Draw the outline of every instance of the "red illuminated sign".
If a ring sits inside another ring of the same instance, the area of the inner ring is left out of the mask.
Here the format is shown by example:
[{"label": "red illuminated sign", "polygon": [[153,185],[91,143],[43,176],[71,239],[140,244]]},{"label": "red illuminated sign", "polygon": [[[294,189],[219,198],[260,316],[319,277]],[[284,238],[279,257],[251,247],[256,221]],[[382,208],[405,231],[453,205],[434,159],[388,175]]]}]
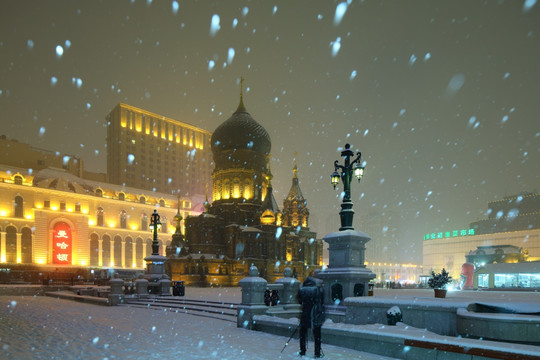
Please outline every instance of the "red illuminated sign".
[{"label": "red illuminated sign", "polygon": [[55,224],[53,231],[53,264],[71,264],[72,258],[72,238],[71,229],[68,223],[60,222]]}]

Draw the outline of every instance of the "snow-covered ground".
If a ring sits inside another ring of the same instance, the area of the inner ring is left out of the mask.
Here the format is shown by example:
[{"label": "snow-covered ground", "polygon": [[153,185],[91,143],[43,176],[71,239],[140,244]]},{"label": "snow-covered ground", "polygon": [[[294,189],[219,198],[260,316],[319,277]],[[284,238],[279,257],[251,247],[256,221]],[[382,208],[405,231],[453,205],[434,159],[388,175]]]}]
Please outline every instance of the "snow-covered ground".
[{"label": "snow-covered ground", "polygon": [[[169,359],[297,359],[298,341],[293,339],[284,352],[280,353],[287,339],[283,337],[237,328],[235,323],[187,314],[124,306],[110,307],[87,304],[39,296],[0,296],[0,338],[1,358],[12,359],[148,359],[152,358]],[[523,302],[540,302],[540,293],[506,292],[468,292],[449,292],[447,301],[469,298],[474,298],[480,301]],[[220,300],[226,302],[241,302],[241,288],[195,288],[187,287],[186,298],[195,299]],[[323,344],[326,359],[386,359],[381,356]],[[375,289],[375,297],[418,297],[433,298],[433,290],[397,290]],[[312,354],[314,344],[310,341],[308,353]]]},{"label": "snow-covered ground", "polygon": [[[280,353],[287,339],[283,337],[239,328],[232,322],[167,311],[123,306],[109,307],[39,296],[31,297],[0,296],[0,358],[7,359],[182,359],[297,359],[298,341],[293,339],[283,353]],[[323,344],[323,350],[327,359],[385,359],[380,356]],[[228,297],[238,289],[229,292],[213,289],[213,299],[224,297],[224,301],[234,300],[234,296]],[[188,289],[192,298],[203,298],[211,289]],[[308,353],[312,355],[314,342],[309,342]]]}]

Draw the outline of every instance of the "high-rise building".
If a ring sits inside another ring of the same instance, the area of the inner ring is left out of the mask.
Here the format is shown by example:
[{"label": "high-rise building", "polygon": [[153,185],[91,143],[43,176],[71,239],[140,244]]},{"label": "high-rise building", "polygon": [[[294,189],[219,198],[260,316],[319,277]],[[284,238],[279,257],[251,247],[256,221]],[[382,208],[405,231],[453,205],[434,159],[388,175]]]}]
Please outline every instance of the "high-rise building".
[{"label": "high-rise building", "polygon": [[122,103],[116,106],[107,117],[108,130],[107,135],[107,171],[110,183],[165,193],[179,193],[187,196],[204,195],[211,180],[212,168],[212,155],[210,147],[211,133],[203,129]]}]

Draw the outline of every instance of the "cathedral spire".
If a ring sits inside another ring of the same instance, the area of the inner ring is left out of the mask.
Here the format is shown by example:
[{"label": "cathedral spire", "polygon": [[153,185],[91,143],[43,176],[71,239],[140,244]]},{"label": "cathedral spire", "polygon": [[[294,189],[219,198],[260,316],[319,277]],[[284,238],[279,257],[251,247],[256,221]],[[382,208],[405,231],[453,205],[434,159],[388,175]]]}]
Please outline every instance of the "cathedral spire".
[{"label": "cathedral spire", "polygon": [[294,160],[293,175],[293,179],[297,179],[297,171],[298,171],[296,159],[298,153],[296,151],[294,154]]},{"label": "cathedral spire", "polygon": [[244,79],[242,76],[240,79],[240,101],[237,109],[236,112],[247,112],[247,111],[243,103],[243,85]]},{"label": "cathedral spire", "polygon": [[269,154],[267,158],[267,167],[268,171],[267,175],[268,183],[268,188],[272,189],[272,184],[271,182],[273,178],[273,174],[271,173],[271,169],[270,164],[271,154]]}]

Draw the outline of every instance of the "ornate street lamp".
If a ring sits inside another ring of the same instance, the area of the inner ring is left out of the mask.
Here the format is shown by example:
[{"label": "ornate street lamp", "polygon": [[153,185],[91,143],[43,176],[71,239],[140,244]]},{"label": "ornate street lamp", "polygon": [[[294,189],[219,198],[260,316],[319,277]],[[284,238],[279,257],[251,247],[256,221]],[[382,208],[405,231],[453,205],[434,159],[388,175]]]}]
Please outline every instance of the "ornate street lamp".
[{"label": "ornate street lamp", "polygon": [[[339,182],[340,176],[344,186],[344,194],[341,206],[342,210],[340,212],[341,226],[340,231],[349,230],[354,230],[352,225],[354,213],[353,206],[351,199],[351,194],[350,185],[353,175],[360,181],[364,173],[364,168],[361,164],[361,152],[358,152],[356,158],[352,160],[351,159],[355,154],[350,148],[350,144],[346,144],[345,149],[341,152],[341,156],[345,158],[344,165],[339,165],[337,159],[334,163],[335,170],[331,175],[331,183],[335,189]],[[338,170],[341,170],[341,176],[338,171]]]},{"label": "ornate street lamp", "polygon": [[159,250],[158,233],[158,229],[161,225],[160,221],[160,217],[156,210],[156,208],[151,216],[150,227],[153,232],[152,251],[152,255],[159,255]]}]

